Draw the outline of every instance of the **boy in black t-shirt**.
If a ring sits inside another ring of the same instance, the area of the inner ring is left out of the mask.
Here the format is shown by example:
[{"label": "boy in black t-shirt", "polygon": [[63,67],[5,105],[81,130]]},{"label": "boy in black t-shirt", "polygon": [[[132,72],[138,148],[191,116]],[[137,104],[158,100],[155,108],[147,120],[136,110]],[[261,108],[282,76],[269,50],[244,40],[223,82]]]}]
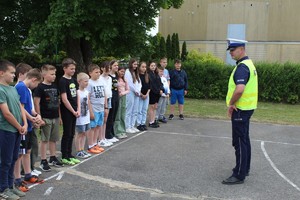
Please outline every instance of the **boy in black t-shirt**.
[{"label": "boy in black t-shirt", "polygon": [[56,142],[60,140],[59,129],[59,94],[57,86],[52,83],[55,81],[56,75],[56,68],[51,65],[43,65],[41,69],[42,71],[42,75],[44,79],[42,83],[38,85],[34,92],[34,101],[36,112],[41,115],[45,125],[41,127],[41,144],[40,142],[41,161],[40,168],[44,171],[50,171],[51,169],[46,159],[46,155],[47,145],[49,143],[50,156],[49,163],[54,166],[61,167],[64,165],[57,159],[56,154]]},{"label": "boy in black t-shirt", "polygon": [[65,58],[62,63],[64,73],[63,77],[59,80],[59,89],[61,97],[61,102],[60,106],[61,116],[63,124],[63,134],[61,142],[62,162],[64,164],[71,165],[75,165],[81,161],[77,159],[72,155],[72,145],[75,132],[76,118],[80,116],[80,109],[79,96],[77,92],[78,88],[78,84],[76,80],[71,77],[75,74],[76,63],[73,59],[69,58]]}]

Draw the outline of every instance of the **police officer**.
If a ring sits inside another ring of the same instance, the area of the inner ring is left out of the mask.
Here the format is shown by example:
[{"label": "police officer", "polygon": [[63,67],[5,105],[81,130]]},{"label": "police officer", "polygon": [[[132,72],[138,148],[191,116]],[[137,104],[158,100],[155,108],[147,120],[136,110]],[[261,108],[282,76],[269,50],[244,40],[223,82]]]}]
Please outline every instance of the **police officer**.
[{"label": "police officer", "polygon": [[228,39],[228,46],[227,50],[229,50],[231,56],[236,62],[236,66],[233,70],[229,79],[227,96],[226,97],[226,103],[228,107],[228,116],[231,117],[232,125],[232,144],[235,149],[236,163],[231,176],[221,182],[224,184],[230,185],[243,183],[245,178],[249,174],[251,157],[251,147],[249,135],[249,129],[250,119],[254,111],[257,107],[258,91],[258,78],[255,66],[246,54],[245,49],[246,40]]}]

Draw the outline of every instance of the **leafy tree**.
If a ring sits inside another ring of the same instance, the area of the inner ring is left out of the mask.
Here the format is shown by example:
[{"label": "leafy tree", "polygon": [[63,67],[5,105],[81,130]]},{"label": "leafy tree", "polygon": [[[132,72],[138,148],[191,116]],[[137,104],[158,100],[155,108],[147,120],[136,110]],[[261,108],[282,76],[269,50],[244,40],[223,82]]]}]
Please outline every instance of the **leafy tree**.
[{"label": "leafy tree", "polygon": [[166,42],[166,46],[167,56],[170,60],[172,57],[172,45],[171,38],[170,34],[168,34]]},{"label": "leafy tree", "polygon": [[166,57],[167,54],[166,49],[166,43],[164,38],[163,35],[160,39],[159,48],[160,46],[160,51],[158,59],[165,57]]},{"label": "leafy tree", "polygon": [[185,61],[188,53],[187,50],[186,41],[184,41],[182,47],[181,56],[181,60],[184,61]]},{"label": "leafy tree", "polygon": [[172,50],[171,59],[174,59],[172,60],[176,59],[177,53],[177,48],[176,50],[177,46],[176,35],[174,32],[172,35],[171,42],[172,40]]},{"label": "leafy tree", "polygon": [[176,44],[175,55],[175,59],[179,59],[180,57],[180,52],[179,37],[177,32],[175,35],[175,39],[176,43],[174,44]]},{"label": "leafy tree", "polygon": [[[68,56],[73,58],[79,65],[79,70],[84,70],[87,65],[91,63],[95,52],[117,57],[126,56],[133,56],[140,55],[142,50],[148,47],[146,41],[149,39],[146,32],[155,26],[155,18],[158,14],[160,8],[179,8],[184,0],[138,0],[140,1],[132,0],[123,1],[117,0],[102,1],[66,0],[48,0],[44,1],[36,0],[15,0],[21,8],[25,6],[30,10],[37,12],[41,15],[38,20],[29,18],[30,24],[29,28],[25,27],[29,37],[26,37],[26,45],[34,46],[38,50],[44,54],[49,49],[53,49],[60,46],[60,50],[65,50]],[[29,7],[37,4],[46,4],[44,12],[40,12],[36,7]]]}]

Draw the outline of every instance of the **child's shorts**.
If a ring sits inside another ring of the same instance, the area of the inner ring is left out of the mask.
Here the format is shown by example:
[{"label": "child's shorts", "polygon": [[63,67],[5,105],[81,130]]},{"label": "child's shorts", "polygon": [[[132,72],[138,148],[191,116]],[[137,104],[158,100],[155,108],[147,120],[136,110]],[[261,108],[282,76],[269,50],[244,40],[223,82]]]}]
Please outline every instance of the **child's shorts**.
[{"label": "child's shorts", "polygon": [[155,104],[159,102],[160,94],[158,94],[152,93],[150,90],[149,97],[149,104],[151,105]]},{"label": "child's shorts", "polygon": [[55,142],[59,141],[60,137],[59,130],[59,118],[50,119],[46,118],[43,118],[44,122],[45,120],[45,125],[41,127],[41,141],[45,142],[52,141],[50,142]]},{"label": "child's shorts", "polygon": [[94,112],[94,120],[91,120],[90,122],[90,126],[91,128],[95,128],[97,126],[103,126],[104,120],[104,111],[102,112]]},{"label": "child's shorts", "polygon": [[76,133],[83,133],[89,130],[90,130],[90,124],[86,124],[84,125],[76,125],[75,129],[76,131]]},{"label": "child's shorts", "polygon": [[33,133],[31,130],[29,133],[28,131],[26,135],[21,135],[21,141],[20,145],[19,154],[23,154],[22,155],[27,153],[28,150],[32,150],[31,149],[32,146],[30,137],[31,137]]},{"label": "child's shorts", "polygon": [[173,89],[171,89],[171,93],[170,104],[172,105],[176,104],[177,99],[178,100],[178,104],[183,105],[184,103],[184,89],[179,90]]}]

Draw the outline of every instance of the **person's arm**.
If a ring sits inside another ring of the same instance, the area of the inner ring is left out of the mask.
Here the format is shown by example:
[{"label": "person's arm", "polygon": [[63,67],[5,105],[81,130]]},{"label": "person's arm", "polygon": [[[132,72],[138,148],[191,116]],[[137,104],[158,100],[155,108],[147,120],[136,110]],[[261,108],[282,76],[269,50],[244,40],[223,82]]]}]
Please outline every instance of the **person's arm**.
[{"label": "person's arm", "polygon": [[90,119],[93,120],[95,119],[94,113],[92,107],[90,99],[91,95],[91,94],[89,91],[88,98],[88,104],[90,115]]},{"label": "person's arm", "polygon": [[77,89],[77,108],[76,117],[80,117],[81,113],[80,115],[81,107],[80,99],[80,95]]},{"label": "person's arm", "polygon": [[[27,124],[26,115],[25,117],[25,121],[24,118],[24,114],[22,113],[22,109],[20,106],[21,110],[22,117],[24,121],[24,125],[22,126],[13,115],[10,111],[8,107],[7,103],[1,103],[0,105],[0,109],[4,117],[11,125],[17,129],[20,134],[25,134],[27,130]],[[26,130],[23,129],[25,128],[24,126],[26,125]]]},{"label": "person's arm", "polygon": [[184,72],[184,82],[185,80],[184,89],[184,95],[188,94],[187,93],[188,83],[187,75],[185,71]]},{"label": "person's arm", "polygon": [[67,98],[67,94],[65,93],[61,93],[61,98],[62,102],[67,109],[75,116],[77,116],[77,112],[74,110],[69,101]]},{"label": "person's arm", "polygon": [[128,94],[130,91],[129,86],[126,80],[125,81],[125,88],[124,95]]},{"label": "person's arm", "polygon": [[38,97],[34,97],[34,104],[36,113],[40,114],[41,116],[40,105],[40,99],[42,98]]}]

